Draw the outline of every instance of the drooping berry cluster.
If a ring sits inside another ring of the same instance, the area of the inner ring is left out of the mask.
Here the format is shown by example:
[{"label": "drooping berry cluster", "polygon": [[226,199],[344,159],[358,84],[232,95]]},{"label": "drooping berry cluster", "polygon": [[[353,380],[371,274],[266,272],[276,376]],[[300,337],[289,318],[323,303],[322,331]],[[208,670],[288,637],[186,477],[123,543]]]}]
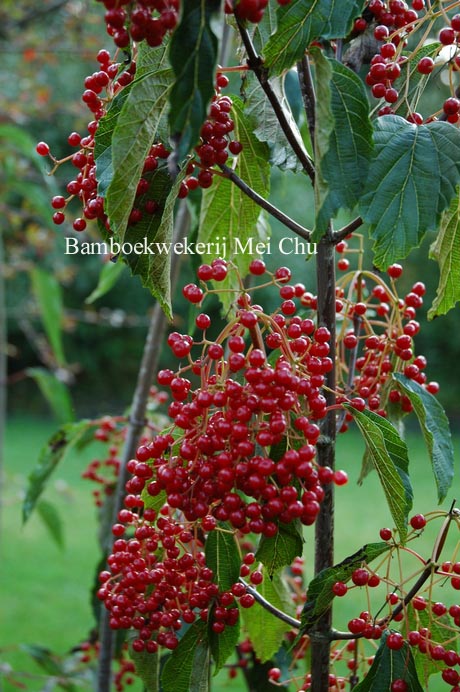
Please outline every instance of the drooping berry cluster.
[{"label": "drooping berry cluster", "polygon": [[125,0],[118,2],[111,0],[95,0],[102,3],[106,9],[104,16],[108,34],[112,37],[116,46],[120,48],[127,48],[132,41],[138,42],[145,40],[149,46],[155,47],[161,45],[167,33],[176,27],[180,5],[179,0],[143,0],[136,2]]},{"label": "drooping berry cluster", "polygon": [[362,410],[365,406],[386,417],[389,405],[398,405],[405,413],[412,410],[410,399],[399,391],[392,378],[393,373],[400,373],[419,384],[432,394],[439,392],[439,383],[428,381],[425,372],[427,361],[423,355],[415,353],[414,338],[420,330],[420,323],[415,319],[417,310],[423,306],[423,297],[426,291],[424,282],[416,282],[403,298],[398,296],[396,282],[404,271],[399,264],[391,265],[387,271],[389,282],[369,272],[349,271],[349,261],[343,255],[348,251],[348,242],[342,241],[336,248],[340,256],[338,269],[349,272],[338,283],[337,294],[339,307],[343,318],[338,337],[338,361],[339,403],[346,398],[351,399],[353,405]]},{"label": "drooping berry cluster", "polygon": [[136,70],[136,61],[132,61],[127,69],[123,71],[121,64],[112,59],[108,51],[100,50],[97,57],[100,69],[87,77],[84,84],[85,88],[82,94],[82,99],[94,118],[87,125],[88,134],[83,136],[76,132],[69,133],[68,144],[78,150],[74,153],[60,160],[51,155],[49,145],[45,142],[38,142],[36,150],[40,156],[49,156],[54,164],[53,172],[64,162],[70,161],[78,172],[67,184],[67,197],[60,195],[54,196],[51,201],[51,205],[54,210],[53,221],[57,226],[65,222],[65,211],[71,200],[78,199],[82,207],[82,216],[74,220],[73,227],[75,231],[80,232],[85,230],[88,220],[98,219],[104,224],[107,218],[104,212],[104,199],[98,194],[97,187],[96,168],[94,155],[95,137],[101,118],[106,114],[108,106],[116,93],[126,86],[133,80]]},{"label": "drooping berry cluster", "polygon": [[[231,97],[222,95],[221,91],[230,84],[228,77],[222,73],[218,72],[215,85],[216,92],[209,107],[208,117],[201,127],[200,142],[195,148],[195,157],[189,164],[187,170],[187,176],[180,189],[178,197],[182,198],[187,196],[188,192],[199,187],[205,189],[212,185],[215,167],[226,163],[229,155],[237,156],[242,150],[242,145],[239,141],[229,138],[230,133],[234,131],[235,125],[231,116],[232,102]],[[194,175],[197,168],[198,174]]]},{"label": "drooping berry cluster", "polygon": [[[169,408],[172,427],[139,447],[136,458],[127,465],[132,476],[126,484],[125,506],[112,530],[116,540],[98,594],[110,611],[112,628],[136,628],[139,634],[133,645],[136,650],[156,651],[159,645],[174,649],[178,642],[176,630],[199,617],[208,621],[216,634],[237,622],[238,607],[252,607],[255,598],[242,583],[236,583],[227,591],[220,591],[203,549],[211,532],[224,530],[270,538],[277,534],[281,526],[297,520],[307,525],[314,523],[328,482],[345,483],[346,474],[315,465],[315,445],[320,434],[317,422],[325,416],[326,406],[321,390],[325,374],[333,366],[329,355],[329,331],[295,315],[295,299],[305,291],[302,285],[291,286],[291,272],[284,267],[269,275],[260,260],[251,263],[252,274],[267,277],[266,285],[274,285],[281,295],[280,309],[269,315],[242,289],[237,292],[235,316],[214,341],[205,337],[211,319],[203,312],[195,320],[203,335],[199,341],[174,331],[167,340],[174,354],[186,363],[179,371],[161,370],[158,376],[159,383],[169,387],[173,400]],[[201,283],[184,286],[184,295],[194,304],[202,301],[208,289],[208,280],[221,281],[235,268],[222,260],[201,266],[197,272]],[[244,557],[240,574],[256,586],[264,575],[250,567],[255,558]],[[200,377],[196,387],[191,380]],[[198,358],[191,357],[198,350]]]},{"label": "drooping berry cluster", "polygon": [[[366,79],[374,97],[385,102],[377,113],[381,115],[391,114],[401,101],[398,84],[402,83],[401,70],[408,74],[413,71],[412,63],[407,70],[408,58],[414,61],[418,76],[431,74],[437,64],[451,72],[449,82],[454,85],[454,73],[459,71],[460,61],[457,46],[460,33],[460,15],[449,16],[445,14],[447,24],[438,31],[437,42],[427,51],[425,43],[424,29],[433,18],[433,8],[425,5],[425,0],[413,0],[410,7],[404,0],[370,0],[362,17],[356,20],[354,28],[355,34],[363,32],[372,33],[378,50],[370,59],[370,66]],[[418,125],[440,116],[453,124],[459,121],[460,102],[453,90],[451,96],[444,100],[442,108],[437,112],[425,117],[416,110],[412,103],[406,116],[408,120]],[[421,36],[419,43],[408,56],[403,50],[408,45],[408,36],[413,33]],[[439,56],[444,46],[452,46],[452,53],[448,59]],[[420,49],[420,58],[416,56]]]}]

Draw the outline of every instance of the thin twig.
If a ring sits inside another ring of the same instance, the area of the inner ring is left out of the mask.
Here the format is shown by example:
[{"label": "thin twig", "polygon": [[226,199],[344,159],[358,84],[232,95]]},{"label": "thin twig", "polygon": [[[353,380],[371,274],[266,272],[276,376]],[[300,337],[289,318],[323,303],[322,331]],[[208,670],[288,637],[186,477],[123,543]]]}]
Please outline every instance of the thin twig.
[{"label": "thin twig", "polygon": [[266,95],[271,105],[281,127],[288,141],[310,179],[314,182],[315,172],[313,162],[306,152],[294,133],[291,128],[285,113],[269,81],[268,71],[264,66],[262,60],[256,51],[248,32],[238,18],[236,18],[239,31],[248,57],[247,62],[249,67],[254,73]]},{"label": "thin twig", "polygon": [[310,241],[311,235],[311,231],[305,228],[289,217],[256,192],[235,173],[232,169],[225,165],[219,165],[224,176],[233,182],[239,189],[256,203],[284,225],[306,241]]},{"label": "thin twig", "polygon": [[247,593],[251,594],[262,607],[276,617],[294,628],[299,629],[301,625],[300,621],[290,616],[276,607],[268,601],[255,589],[251,586],[240,576],[239,581],[245,586]]}]

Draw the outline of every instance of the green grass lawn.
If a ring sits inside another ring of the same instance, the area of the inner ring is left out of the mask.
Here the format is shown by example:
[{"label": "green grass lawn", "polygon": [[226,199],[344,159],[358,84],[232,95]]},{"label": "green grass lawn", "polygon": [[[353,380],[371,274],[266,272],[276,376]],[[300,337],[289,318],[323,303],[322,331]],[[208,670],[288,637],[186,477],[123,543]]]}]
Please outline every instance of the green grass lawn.
[{"label": "green grass lawn", "polygon": [[[96,515],[91,496],[92,485],[79,476],[89,460],[97,456],[103,448],[98,442],[81,454],[70,453],[51,478],[45,497],[57,507],[64,526],[65,550],[59,549],[38,517],[34,515],[26,525],[22,526],[21,507],[26,479],[36,462],[39,450],[56,428],[52,422],[13,418],[8,424],[5,448],[5,482],[2,523],[0,583],[2,623],[0,630],[0,659],[27,674],[24,688],[33,692],[44,689],[41,669],[20,648],[20,644],[38,644],[62,655],[86,637],[94,624],[89,595],[99,557],[96,534]],[[356,482],[360,472],[363,444],[358,434],[353,432],[339,438],[337,467],[346,469],[350,477],[350,484],[337,490],[336,523],[336,561],[341,560],[366,543],[379,540],[379,528],[393,525],[376,474],[371,474],[360,488]],[[433,478],[421,435],[413,434],[408,437],[414,490],[414,511],[424,513],[436,508],[436,493]],[[338,627],[345,627],[349,618],[356,615],[356,605],[351,597],[339,602]],[[216,679],[213,690],[244,690],[241,680],[230,681],[225,672]],[[427,530],[414,547],[424,556],[430,556],[433,534]],[[306,531],[306,573],[311,576],[312,529]],[[18,689],[6,681],[2,692],[11,692]],[[429,691],[437,692],[442,689],[434,678]],[[455,489],[443,505],[447,508],[455,495]],[[78,689],[92,689],[89,685]],[[137,685],[130,689],[140,690]]]}]

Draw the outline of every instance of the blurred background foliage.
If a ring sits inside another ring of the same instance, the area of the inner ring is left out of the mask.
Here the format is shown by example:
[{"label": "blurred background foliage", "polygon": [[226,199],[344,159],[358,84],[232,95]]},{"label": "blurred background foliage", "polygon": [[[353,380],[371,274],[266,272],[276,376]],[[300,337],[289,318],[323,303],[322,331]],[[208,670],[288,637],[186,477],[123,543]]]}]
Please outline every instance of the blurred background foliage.
[{"label": "blurred background foliage", "polygon": [[[3,0],[0,10],[1,93],[0,132],[0,225],[2,243],[3,325],[7,327],[6,345],[8,401],[11,414],[26,410],[42,415],[47,409],[35,380],[27,373],[30,368],[44,367],[69,388],[77,417],[119,412],[130,402],[152,300],[136,279],[131,279],[126,269],[110,293],[90,304],[84,302],[97,285],[103,261],[100,256],[64,255],[64,235],[73,233],[70,218],[61,226],[53,226],[50,196],[63,191],[69,176],[70,162],[54,177],[48,176],[49,160],[38,157],[33,150],[38,140],[47,141],[56,157],[64,157],[71,152],[66,136],[75,130],[85,134],[87,115],[79,97],[85,76],[97,68],[95,57],[100,48],[112,49],[101,20],[101,6],[93,0],[46,0],[40,3]],[[441,385],[440,399],[452,417],[460,417],[460,370],[452,367],[460,355],[458,340],[460,317],[456,310],[448,315],[424,326],[417,338],[417,351],[426,355],[429,361],[429,379],[437,379]],[[273,200],[305,225],[311,225],[313,202],[302,177],[276,171],[272,182]],[[401,283],[408,289],[415,280],[424,280],[428,289],[422,321],[435,293],[438,276],[437,264],[427,258],[427,245],[434,240],[427,236],[424,249],[411,253]],[[62,306],[62,316],[45,318],[46,308],[31,277],[37,266],[56,278],[55,297]],[[298,279],[314,290],[312,269],[302,256],[278,257],[274,254],[265,258],[270,266],[287,263],[295,265]],[[189,321],[186,306],[179,295],[176,301],[176,329],[186,329]],[[433,102],[433,112],[448,88],[434,78],[427,99]],[[187,280],[193,277],[193,258],[185,256],[180,275]],[[61,341],[65,359],[59,363],[53,345],[53,336]],[[275,238],[284,232],[273,222],[272,231]],[[98,240],[96,229],[90,229],[89,235]],[[168,355],[165,351],[162,365],[166,364]]]}]

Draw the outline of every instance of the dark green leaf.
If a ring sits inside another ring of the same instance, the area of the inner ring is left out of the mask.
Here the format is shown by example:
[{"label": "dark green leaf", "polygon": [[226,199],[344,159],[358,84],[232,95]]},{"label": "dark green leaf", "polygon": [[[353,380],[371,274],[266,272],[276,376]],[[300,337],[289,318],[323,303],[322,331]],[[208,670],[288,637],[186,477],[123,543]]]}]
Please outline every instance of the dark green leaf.
[{"label": "dark green leaf", "polygon": [[419,422],[421,429],[430,458],[438,492],[438,500],[441,504],[452,484],[454,473],[454,454],[449,422],[443,408],[436,398],[416,382],[407,378],[403,375],[398,373],[393,375],[403,393],[409,398]]},{"label": "dark green leaf", "polygon": [[449,208],[442,215],[440,228],[437,238],[430,248],[430,257],[439,263],[440,275],[436,296],[428,313],[428,320],[438,316],[445,314],[456,305],[460,298],[460,197],[457,190],[457,195],[453,198]]},{"label": "dark green leaf", "polygon": [[43,368],[28,368],[25,373],[34,379],[38,385],[44,397],[45,397],[58,421],[64,423],[74,421],[74,412],[71,398],[68,387],[51,372]]},{"label": "dark green leaf", "polygon": [[[203,191],[202,201],[197,242],[210,243],[208,252],[202,255],[202,262],[210,261],[218,255],[235,263],[241,276],[246,276],[250,261],[264,249],[267,238],[262,236],[260,227],[257,222],[260,216],[260,207],[231,182],[225,178],[216,176],[212,186]],[[240,99],[234,98],[232,115],[235,123],[235,137],[243,144],[243,150],[239,155],[235,171],[250,187],[263,197],[268,197],[270,167],[268,161],[269,154],[267,145],[258,141],[253,132],[255,125],[254,119],[243,112],[243,106]],[[229,289],[238,289],[236,272],[230,272],[227,281],[219,282],[219,287]],[[234,295],[225,293],[220,296],[226,311],[230,306]]]},{"label": "dark green leaf", "polygon": [[447,208],[455,194],[457,184],[460,180],[460,131],[449,123],[439,121],[417,126],[396,115],[388,115],[377,120],[375,124],[375,155],[371,163],[364,193],[360,201],[360,214],[370,226],[371,235],[374,239],[374,263],[381,269],[385,269],[392,263],[406,256],[411,249],[418,246],[426,232],[437,228],[441,213]]},{"label": "dark green leaf", "polygon": [[110,291],[119,279],[125,267],[124,263],[122,261],[112,262],[111,261],[104,264],[100,273],[98,283],[96,287],[85,301],[88,305],[94,302]]},{"label": "dark green leaf", "polygon": [[226,626],[225,630],[220,634],[216,634],[210,626],[208,635],[212,659],[215,665],[215,675],[219,672],[231,655],[234,654],[239,638],[240,631],[239,622],[238,622],[233,626]]},{"label": "dark green leaf", "polygon": [[65,364],[65,358],[62,340],[62,333],[61,329],[63,310],[61,288],[57,280],[51,272],[35,267],[31,272],[32,291],[37,302],[45,331],[57,362],[60,365]]},{"label": "dark green leaf", "polygon": [[207,566],[213,571],[214,577],[213,581],[217,583],[221,591],[228,591],[238,580],[241,565],[241,561],[234,533],[227,524],[222,524],[215,530],[210,532],[207,538],[205,547],[206,561]]},{"label": "dark green leaf", "polygon": [[23,520],[26,521],[30,516],[40,496],[43,491],[50,476],[60,462],[71,447],[75,445],[78,441],[93,424],[91,421],[83,420],[76,423],[69,423],[62,426],[50,439],[41,451],[37,465],[28,478],[28,486],[26,492],[26,496],[23,505]]},{"label": "dark green leaf", "polygon": [[135,665],[136,672],[136,676],[140,678],[144,686],[143,692],[160,692],[159,675],[159,653],[148,653],[147,651],[137,652],[132,648],[132,640],[129,647],[129,654]]},{"label": "dark green leaf", "polygon": [[407,472],[408,468],[408,455],[407,446],[391,423],[381,416],[365,409],[362,413],[349,405],[344,406],[353,417],[365,441],[369,458],[372,462],[380,479],[391,514],[399,533],[401,542],[404,542],[407,534],[407,517],[412,505],[412,490]]},{"label": "dark green leaf", "polygon": [[[280,649],[285,633],[291,630],[291,626],[269,612],[257,602],[248,610],[242,608],[244,623],[257,657],[263,663],[271,659]],[[281,574],[274,574],[271,579],[266,576],[261,584],[257,587],[257,591],[270,603],[280,610],[293,616],[293,605],[289,590]]]},{"label": "dark green leaf", "polygon": [[302,555],[304,541],[300,522],[296,521],[287,524],[280,523],[278,531],[276,535],[268,538],[264,536],[261,537],[256,554],[256,559],[264,564],[267,568],[268,575],[271,579],[275,573],[283,567],[291,564],[295,557]]},{"label": "dark green leaf", "polygon": [[314,39],[322,39],[344,38],[351,31],[354,20],[361,14],[364,4],[364,0],[351,0],[346,3],[335,0],[292,0],[289,4],[281,6],[277,9],[277,30],[269,39],[264,49],[265,65],[269,70],[271,75],[277,75],[291,68],[296,62],[302,58],[307,48]]},{"label": "dark green leaf", "polygon": [[379,542],[365,545],[356,552],[339,563],[329,568],[322,570],[310,583],[308,589],[308,599],[304,607],[301,617],[301,633],[307,631],[330,606],[335,597],[332,588],[334,583],[338,581],[347,582],[351,577],[353,572],[363,564],[368,564],[390,549],[389,543]]},{"label": "dark green leaf", "polygon": [[170,60],[175,76],[175,81],[170,96],[170,113],[169,117],[171,133],[177,144],[177,155],[179,162],[187,155],[198,141],[201,127],[206,118],[209,103],[214,93],[214,84],[217,59],[218,42],[211,28],[212,14],[220,8],[219,0],[189,0],[183,5],[181,21],[172,36],[170,47]]},{"label": "dark green leaf", "polygon": [[[185,175],[185,170],[180,173],[173,183],[165,167],[156,169],[152,177],[147,197],[156,201],[159,206],[158,210],[154,215],[145,214],[143,218],[139,223],[129,226],[125,234],[124,257],[131,270],[132,274],[139,275],[144,287],[149,289],[160,303],[168,318],[172,319],[170,278],[171,272],[171,257],[175,250],[172,246],[174,222],[174,211],[180,185]],[[142,199],[141,204],[146,200]]]},{"label": "dark green leaf", "polygon": [[319,240],[326,231],[331,218],[342,208],[352,210],[362,193],[363,186],[366,180],[373,147],[372,135],[373,131],[369,116],[368,101],[362,80],[348,68],[334,60],[325,58],[320,50],[315,49],[314,53],[317,97],[316,102],[315,154],[316,166],[315,184],[316,214],[316,225],[312,241]]},{"label": "dark green leaf", "polygon": [[53,504],[43,499],[41,499],[36,506],[37,512],[44,524],[48,530],[50,535],[60,549],[64,549],[64,538],[62,522],[57,509]]},{"label": "dark green leaf", "polygon": [[210,666],[209,645],[207,633],[207,623],[200,620],[194,623],[187,631],[180,641],[178,646],[168,658],[161,674],[161,680],[163,692],[209,692],[209,672]]},{"label": "dark green leaf", "polygon": [[96,153],[100,156],[111,130],[111,162],[107,153],[104,157],[98,173],[102,173],[105,184],[109,182],[106,192],[106,204],[105,209],[110,219],[111,228],[114,233],[116,240],[123,241],[136,194],[137,186],[142,172],[144,161],[153,143],[159,140],[163,131],[163,124],[168,102],[168,97],[172,84],[172,70],[164,65],[164,51],[162,47],[147,54],[152,58],[147,61],[141,73],[131,85],[127,97],[122,101],[120,112],[116,113],[119,103],[113,114],[109,111],[111,119],[103,133],[104,139]]},{"label": "dark green leaf", "polygon": [[383,636],[371,667],[363,681],[353,688],[354,692],[389,692],[392,682],[397,679],[404,679],[408,686],[408,692],[423,692],[417,673],[411,649],[406,642],[400,650],[391,650],[386,644],[386,638],[391,631],[386,631]]}]

